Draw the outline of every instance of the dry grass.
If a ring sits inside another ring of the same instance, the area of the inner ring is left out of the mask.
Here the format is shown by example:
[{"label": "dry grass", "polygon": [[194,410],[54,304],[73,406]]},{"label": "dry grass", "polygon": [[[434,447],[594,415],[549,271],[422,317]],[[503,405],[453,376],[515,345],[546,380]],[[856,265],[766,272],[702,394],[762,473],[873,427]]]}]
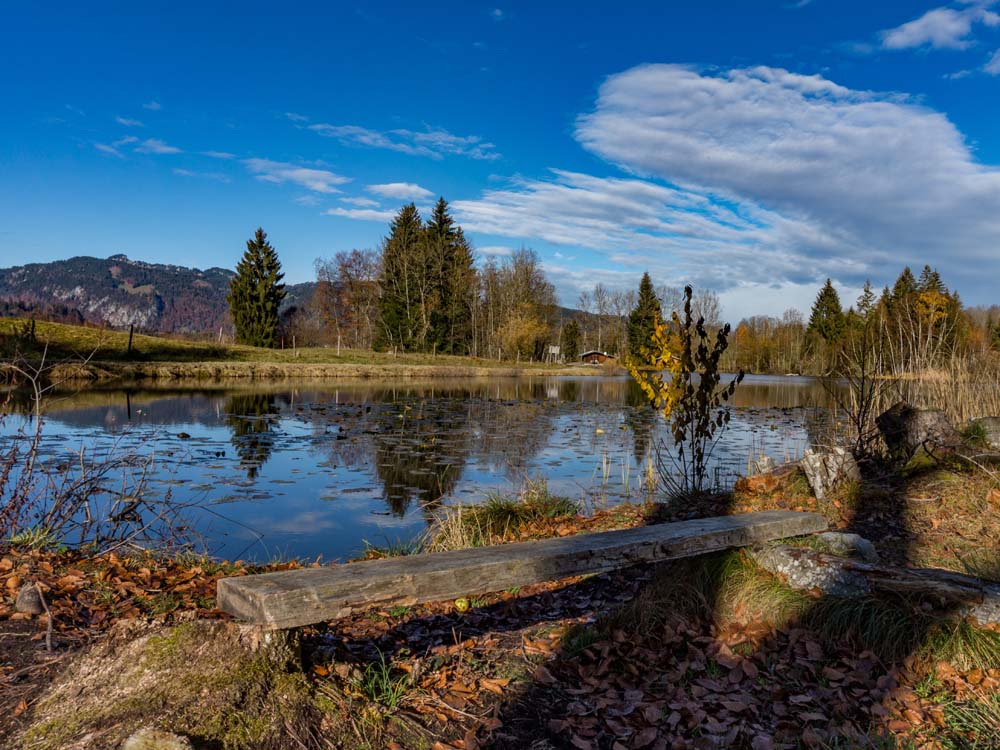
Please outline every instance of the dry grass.
[{"label": "dry grass", "polygon": [[522,538],[528,529],[538,524],[574,517],[579,513],[579,506],[567,498],[550,495],[545,481],[528,481],[517,497],[490,495],[483,504],[450,508],[439,517],[427,532],[422,550],[432,552],[486,546],[505,543]]},{"label": "dry grass", "polygon": [[[220,345],[177,338],[136,334],[133,340],[133,352],[128,352],[128,333],[88,327],[44,322],[37,322],[34,342],[21,335],[23,320],[0,317],[0,356],[13,356],[15,352],[27,357],[38,357],[47,349],[49,362],[66,361],[58,374],[59,378],[104,379],[116,378],[147,379],[291,378],[413,376],[423,377],[540,374],[598,374],[595,368],[525,363],[512,366],[508,363],[467,357],[421,354],[397,354],[368,351],[319,347],[290,349],[268,349],[239,345]],[[76,364],[87,358],[88,364]]]}]

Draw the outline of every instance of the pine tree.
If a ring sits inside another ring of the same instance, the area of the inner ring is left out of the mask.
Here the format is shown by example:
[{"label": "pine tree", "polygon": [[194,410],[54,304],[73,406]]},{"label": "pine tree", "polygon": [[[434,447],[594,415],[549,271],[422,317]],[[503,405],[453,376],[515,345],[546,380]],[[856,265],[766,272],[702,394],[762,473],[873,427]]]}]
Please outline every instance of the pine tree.
[{"label": "pine tree", "polygon": [[928,265],[925,265],[916,286],[916,291],[923,293],[931,292],[943,295],[947,295],[948,291],[941,279],[939,272]]},{"label": "pine tree", "polygon": [[819,293],[812,309],[807,329],[807,335],[817,336],[827,343],[832,343],[838,341],[844,332],[846,323],[838,294],[829,278]]},{"label": "pine tree", "polygon": [[410,203],[402,207],[391,223],[389,236],[384,239],[382,247],[382,265],[379,280],[381,295],[379,302],[381,325],[377,339],[379,348],[398,347],[404,351],[413,349],[419,343],[421,331],[421,301],[426,292],[425,286],[422,282],[422,252],[425,236],[421,218],[414,204]]},{"label": "pine tree", "polygon": [[637,359],[641,358],[643,348],[651,345],[656,324],[661,320],[662,314],[659,300],[647,271],[642,277],[639,288],[637,305],[630,315],[628,322],[628,353],[631,358]]},{"label": "pine tree", "polygon": [[262,347],[276,346],[279,322],[279,308],[286,295],[280,261],[274,248],[267,240],[267,234],[259,227],[253,238],[247,241],[247,248],[236,269],[236,274],[231,283],[227,300],[236,330],[237,342]]},{"label": "pine tree", "polygon": [[862,293],[857,300],[857,312],[861,317],[866,318],[871,311],[876,307],[876,298],[870,280],[867,279]]},{"label": "pine tree", "polygon": [[917,283],[909,267],[905,267],[903,271],[897,279],[892,289],[890,300],[892,307],[907,307],[912,304],[912,298],[917,290]]},{"label": "pine tree", "polygon": [[428,334],[428,344],[437,351],[460,354],[467,352],[471,331],[472,296],[474,289],[474,262],[471,249],[461,228],[456,225],[448,210],[448,203],[440,197],[425,228],[427,247],[426,268],[435,277],[431,284],[435,291],[431,298],[430,330]]},{"label": "pine tree", "polygon": [[576,319],[572,319],[564,325],[562,335],[562,352],[566,362],[574,362],[579,358],[580,352],[580,329]]}]

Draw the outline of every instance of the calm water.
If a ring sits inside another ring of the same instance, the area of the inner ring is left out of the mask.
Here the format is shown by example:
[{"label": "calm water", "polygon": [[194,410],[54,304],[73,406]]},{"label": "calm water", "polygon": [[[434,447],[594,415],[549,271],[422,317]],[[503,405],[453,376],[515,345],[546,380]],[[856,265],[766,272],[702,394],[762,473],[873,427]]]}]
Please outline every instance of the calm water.
[{"label": "calm water", "polygon": [[[335,559],[357,555],[367,541],[377,544],[415,538],[442,505],[480,502],[488,492],[514,492],[529,478],[546,478],[550,489],[592,507],[642,499],[651,446],[667,437],[662,421],[644,403],[636,385],[628,378],[590,377],[420,381],[202,385],[165,389],[89,390],[52,399],[48,407],[44,453],[51,466],[78,461],[81,448],[87,456],[132,451],[151,458],[148,493],[184,507],[182,514],[199,547],[216,556],[262,560],[281,555]],[[746,470],[749,455],[764,452],[780,462],[800,456],[825,421],[831,399],[819,383],[809,378],[750,376],[737,391],[731,426],[716,451],[714,473],[724,485]]]}]

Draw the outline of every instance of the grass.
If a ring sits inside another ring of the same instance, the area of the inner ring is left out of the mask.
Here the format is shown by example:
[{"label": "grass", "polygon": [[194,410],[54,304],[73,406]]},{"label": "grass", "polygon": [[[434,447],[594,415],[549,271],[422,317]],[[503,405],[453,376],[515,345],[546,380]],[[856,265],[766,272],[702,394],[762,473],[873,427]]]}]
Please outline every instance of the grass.
[{"label": "grass", "polygon": [[428,532],[424,547],[425,551],[441,551],[494,545],[518,539],[525,530],[535,524],[578,515],[580,507],[570,499],[550,494],[544,481],[529,481],[516,498],[495,494],[489,496],[483,504],[471,506],[457,506],[450,508],[436,520]]},{"label": "grass", "polygon": [[398,706],[410,687],[409,675],[405,674],[399,675],[394,673],[390,665],[386,660],[384,655],[380,650],[379,660],[368,665],[364,671],[355,681],[355,687],[364,697],[389,709],[393,709]]},{"label": "grass", "polygon": [[981,669],[1000,668],[1000,632],[975,628],[963,620],[948,618],[925,610],[913,602],[900,598],[818,598],[790,589],[740,551],[730,551],[663,565],[637,598],[603,620],[602,627],[609,631],[620,627],[647,634],[680,619],[712,618],[718,623],[740,623],[763,622],[779,629],[795,622],[814,631],[821,638],[831,642],[846,639],[886,660],[900,660],[913,653],[926,665],[945,659],[960,669]]},{"label": "grass", "polygon": [[[387,368],[396,375],[410,366],[426,369],[432,367],[440,368],[446,373],[452,369],[520,372],[524,370],[538,371],[596,373],[582,365],[578,367],[529,363],[512,363],[461,356],[380,352],[357,350],[317,347],[270,349],[233,344],[219,344],[173,337],[136,334],[133,339],[133,350],[128,352],[128,333],[98,328],[37,321],[34,341],[23,334],[24,320],[0,317],[0,357],[11,357],[16,354],[30,359],[39,358],[47,348],[47,360],[51,362],[91,360],[92,366],[81,370],[80,376],[187,377],[246,377],[248,365],[268,365],[280,376],[279,368],[287,368],[305,377],[330,375],[329,368],[310,371],[309,366],[338,366],[350,372],[352,368]],[[378,374],[366,369],[350,373],[360,376]]]}]

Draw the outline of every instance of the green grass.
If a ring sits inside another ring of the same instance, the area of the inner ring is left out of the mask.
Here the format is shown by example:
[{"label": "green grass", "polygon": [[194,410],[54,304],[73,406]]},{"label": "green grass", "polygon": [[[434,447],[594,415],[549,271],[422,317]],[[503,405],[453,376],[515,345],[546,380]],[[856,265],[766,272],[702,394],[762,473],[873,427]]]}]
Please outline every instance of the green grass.
[{"label": "green grass", "polygon": [[380,650],[379,660],[368,665],[362,674],[355,682],[355,686],[366,698],[387,708],[392,709],[399,705],[410,686],[409,675],[394,673],[391,666],[386,660],[384,655]]}]

